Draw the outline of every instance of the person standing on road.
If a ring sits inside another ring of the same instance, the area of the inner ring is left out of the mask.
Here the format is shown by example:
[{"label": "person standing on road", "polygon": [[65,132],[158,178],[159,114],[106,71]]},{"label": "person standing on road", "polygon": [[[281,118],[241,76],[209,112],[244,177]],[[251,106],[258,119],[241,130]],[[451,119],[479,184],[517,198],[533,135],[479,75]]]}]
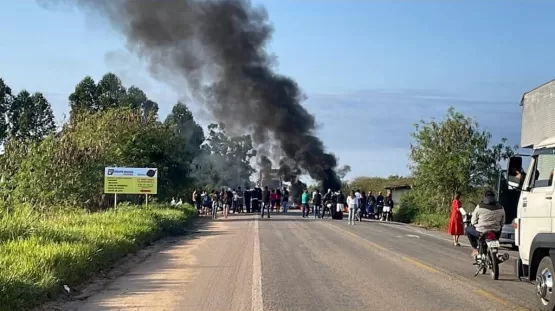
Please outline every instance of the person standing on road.
[{"label": "person standing on road", "polygon": [[228,214],[231,207],[233,203],[234,195],[234,194],[231,188],[228,188],[226,195],[225,203],[223,209],[224,218],[227,219]]},{"label": "person standing on road", "polygon": [[364,191],[359,192],[361,193],[359,208],[359,220],[362,221],[363,217],[366,217],[367,215],[367,197]]},{"label": "person standing on road", "polygon": [[243,208],[243,193],[241,187],[238,187],[236,192],[237,196],[237,213],[241,213],[244,211]]},{"label": "person standing on road", "polygon": [[301,198],[302,210],[302,217],[304,218],[308,217],[309,213],[309,200],[308,191],[309,190],[305,189],[302,194]]},{"label": "person standing on road", "polygon": [[342,191],[343,190],[339,190],[336,195],[335,197],[336,203],[336,210],[335,219],[343,219],[343,213],[345,206],[346,203],[345,196]]},{"label": "person standing on road", "polygon": [[259,188],[258,186],[254,188],[251,193],[251,205],[252,211],[253,213],[257,213],[260,211],[261,197],[259,192]]},{"label": "person standing on road", "polygon": [[275,189],[271,189],[270,199],[271,201],[271,208],[274,213],[276,210],[276,202],[277,198],[276,191]]},{"label": "person standing on road", "polygon": [[357,189],[355,192],[355,197],[357,201],[357,209],[355,211],[355,220],[360,220],[358,216],[361,204],[360,206],[361,195],[360,190]]},{"label": "person standing on road", "polygon": [[286,187],[283,187],[282,203],[283,209],[283,213],[287,213],[289,205],[289,193]]},{"label": "person standing on road", "polygon": [[251,192],[250,187],[247,186],[243,194],[245,206],[246,207],[246,211],[247,213],[251,213]]},{"label": "person standing on road", "polygon": [[203,191],[201,195],[202,196],[203,214],[207,216],[208,216],[208,211],[210,207],[211,202],[209,194],[204,191]]},{"label": "person standing on road", "polygon": [[211,203],[212,219],[217,219],[218,208],[217,204],[218,200],[218,195],[216,190],[212,190],[211,195]]},{"label": "person standing on road", "polygon": [[270,208],[271,208],[270,204],[271,196],[268,186],[265,186],[262,194],[262,198],[261,217],[264,218],[264,213],[265,209],[267,210],[268,218],[270,218]]},{"label": "person standing on road", "polygon": [[371,190],[369,192],[368,190],[367,203],[367,213],[369,218],[374,218],[376,201],[376,198],[373,194]]},{"label": "person standing on road", "polygon": [[383,215],[383,220],[386,221],[392,221],[393,207],[394,209],[394,202],[392,198],[392,193],[390,189],[388,189],[386,193],[386,196],[384,200]]},{"label": "person standing on road", "polygon": [[381,191],[380,190],[376,199],[376,206],[375,213],[377,214],[378,218],[378,219],[382,219],[383,215],[382,215],[384,204],[384,196],[383,196]]},{"label": "person standing on road", "polygon": [[316,188],[315,193],[313,200],[314,219],[319,218],[321,218],[321,214],[320,214],[322,203],[322,196],[318,188],[317,190]]},{"label": "person standing on road", "polygon": [[452,209],[448,229],[448,233],[452,236],[453,240],[453,246],[460,246],[459,241],[459,237],[464,234],[464,226],[462,216],[459,210],[462,206],[460,199],[460,193],[456,193],[454,197],[452,204]]},{"label": "person standing on road", "polygon": [[330,188],[327,192],[324,196],[323,199],[323,208],[322,217],[324,217],[326,212],[327,211],[332,218],[332,220],[335,214],[335,208],[336,208],[332,199],[333,195]]},{"label": "person standing on road", "polygon": [[355,191],[352,190],[350,195],[347,197],[348,213],[348,225],[355,225],[355,213],[358,207],[359,200],[358,200],[356,196]]}]

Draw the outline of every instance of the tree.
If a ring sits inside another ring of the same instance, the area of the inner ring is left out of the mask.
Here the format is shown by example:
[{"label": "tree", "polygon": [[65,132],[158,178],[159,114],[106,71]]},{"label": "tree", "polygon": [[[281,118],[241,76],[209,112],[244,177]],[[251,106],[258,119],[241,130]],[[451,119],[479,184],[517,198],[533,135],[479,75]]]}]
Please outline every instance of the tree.
[{"label": "tree", "polygon": [[5,84],[5,82],[0,77],[0,143],[4,142],[8,134],[8,124],[6,118],[7,111],[10,106],[13,99],[12,92],[9,86]]},{"label": "tree", "polygon": [[141,89],[133,85],[127,89],[123,86],[121,81],[114,73],[106,73],[97,84],[90,76],[85,77],[82,81],[77,84],[74,91],[69,97],[70,107],[72,115],[85,112],[92,112],[105,111],[116,108],[127,107],[140,111],[143,116],[152,115],[157,115],[159,107],[157,103],[149,99]]},{"label": "tree", "polygon": [[252,143],[252,139],[250,135],[246,135],[235,137],[228,137],[223,124],[210,124],[208,127],[209,135],[202,147],[201,151],[194,162],[195,171],[194,176],[200,183],[211,187],[230,186],[242,186],[249,182],[250,177],[255,171],[250,162],[252,158],[256,156],[256,150],[254,150]]},{"label": "tree", "polygon": [[94,80],[90,76],[86,76],[84,79],[77,84],[73,93],[69,96],[69,100],[70,104],[71,114],[75,114],[81,112],[99,111],[98,102],[98,97],[97,86]]},{"label": "tree", "polygon": [[121,81],[115,74],[111,73],[106,73],[97,84],[98,108],[99,111],[105,111],[111,109],[120,107],[127,104],[125,100],[127,95],[126,90]]},{"label": "tree", "polygon": [[124,105],[128,105],[133,109],[140,111],[144,115],[157,115],[159,109],[158,104],[148,98],[142,90],[135,86],[131,86],[126,92],[124,99]]},{"label": "tree", "polygon": [[[477,122],[455,111],[452,106],[448,111],[445,119],[439,122],[434,120],[429,122],[423,121],[415,126],[415,131],[412,135],[414,142],[411,146],[410,154],[412,173],[415,179],[415,189],[429,200],[428,204],[433,206],[449,200],[457,192],[464,194],[481,187],[491,187],[495,185],[497,174],[500,170],[499,161],[506,159],[514,154],[514,149],[505,145],[505,138],[498,144],[492,147],[490,143],[491,139],[491,133],[480,129]],[[434,205],[429,203],[435,201]]]},{"label": "tree", "polygon": [[32,95],[24,89],[13,99],[8,110],[8,117],[10,134],[14,137],[20,140],[30,139],[33,140],[41,139],[55,131],[55,125],[53,112],[50,104],[44,96],[38,92]]},{"label": "tree", "polygon": [[200,152],[201,146],[205,140],[203,128],[194,120],[193,115],[186,105],[179,101],[172,109],[171,113],[166,117],[165,124],[172,127],[176,136],[182,139],[187,148],[182,151],[186,152],[194,157]]},{"label": "tree", "polygon": [[[171,129],[160,122],[155,117],[145,118],[136,109],[120,108],[100,112],[79,114],[75,116],[59,135],[51,135],[42,141],[31,144],[27,156],[21,161],[20,168],[8,183],[15,186],[14,197],[18,202],[31,202],[38,206],[49,206],[55,204],[84,205],[92,209],[108,206],[103,191],[104,167],[114,165],[125,167],[157,167],[159,174],[159,198],[166,199],[190,185],[190,161],[182,151],[184,147]],[[7,161],[16,155],[14,150],[3,160]]]}]

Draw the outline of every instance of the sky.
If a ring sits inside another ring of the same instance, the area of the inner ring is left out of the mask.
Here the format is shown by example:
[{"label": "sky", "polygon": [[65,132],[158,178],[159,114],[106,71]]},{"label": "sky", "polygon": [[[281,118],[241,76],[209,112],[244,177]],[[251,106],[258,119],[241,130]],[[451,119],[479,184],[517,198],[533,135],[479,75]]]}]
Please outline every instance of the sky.
[{"label": "sky", "polygon": [[[340,165],[348,164],[353,168],[347,177],[370,176],[408,175],[410,134],[418,120],[444,117],[449,106],[477,120],[483,128],[492,133],[494,142],[505,136],[513,146],[520,143],[520,99],[525,92],[555,78],[555,40],[553,40],[555,1],[519,1],[501,0],[479,1],[441,1],[305,0],[253,1],[266,7],[275,30],[269,49],[278,59],[277,71],[296,80],[308,97],[304,106],[317,117],[318,131],[328,150],[338,156]],[[137,85],[160,105],[160,116],[164,118],[182,95],[150,77],[146,65],[126,50],[124,38],[113,30],[104,20],[87,16],[76,10],[46,10],[31,0],[0,0],[0,27],[2,34],[0,45],[0,77],[15,90],[41,91],[49,100],[60,123],[68,113],[68,97],[78,82],[88,74],[96,80],[109,71],[117,74],[126,86]],[[199,103],[188,103],[203,125],[213,121],[198,109]]]}]

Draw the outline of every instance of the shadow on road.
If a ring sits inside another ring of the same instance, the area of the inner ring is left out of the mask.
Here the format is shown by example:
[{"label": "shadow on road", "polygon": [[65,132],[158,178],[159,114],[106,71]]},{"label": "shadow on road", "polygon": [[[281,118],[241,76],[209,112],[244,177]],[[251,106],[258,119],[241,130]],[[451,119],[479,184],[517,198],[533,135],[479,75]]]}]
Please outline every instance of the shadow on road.
[{"label": "shadow on road", "polygon": [[145,300],[145,305],[126,305],[125,301],[127,297],[139,296],[154,297],[153,294],[165,292],[169,288],[181,288],[192,285],[195,276],[203,269],[214,268],[210,266],[182,261],[182,253],[196,243],[196,240],[209,236],[218,236],[231,234],[227,231],[215,230],[214,224],[206,219],[199,218],[190,222],[183,235],[169,236],[160,241],[156,242],[135,254],[130,255],[115,265],[113,269],[102,276],[98,276],[69,300],[49,303],[36,310],[96,310],[100,311],[117,310],[134,310],[146,308],[156,308],[156,303]]}]

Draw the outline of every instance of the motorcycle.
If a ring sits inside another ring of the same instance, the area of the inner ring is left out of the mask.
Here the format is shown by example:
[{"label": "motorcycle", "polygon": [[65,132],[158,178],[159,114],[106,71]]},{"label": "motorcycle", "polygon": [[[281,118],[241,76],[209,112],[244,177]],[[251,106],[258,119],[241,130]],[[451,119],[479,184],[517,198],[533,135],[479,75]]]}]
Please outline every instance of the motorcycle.
[{"label": "motorcycle", "polygon": [[489,268],[491,277],[494,280],[498,280],[499,276],[499,265],[510,258],[508,253],[500,254],[499,251],[500,244],[496,233],[492,231],[487,231],[481,235],[478,241],[478,254],[475,258],[475,262],[473,265],[477,266],[476,272],[474,276],[476,276],[481,273],[485,275]]}]

